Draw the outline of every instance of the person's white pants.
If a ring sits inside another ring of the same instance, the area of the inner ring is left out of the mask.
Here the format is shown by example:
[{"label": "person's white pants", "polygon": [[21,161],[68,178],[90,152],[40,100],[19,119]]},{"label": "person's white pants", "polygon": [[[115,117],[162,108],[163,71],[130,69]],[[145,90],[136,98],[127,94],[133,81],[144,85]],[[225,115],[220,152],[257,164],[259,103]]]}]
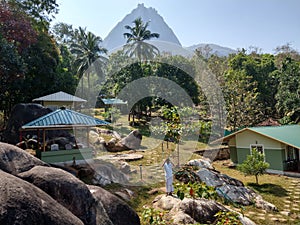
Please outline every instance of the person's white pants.
[{"label": "person's white pants", "polygon": [[174,191],[173,182],[173,177],[172,176],[168,178],[166,178],[166,192],[169,193]]}]

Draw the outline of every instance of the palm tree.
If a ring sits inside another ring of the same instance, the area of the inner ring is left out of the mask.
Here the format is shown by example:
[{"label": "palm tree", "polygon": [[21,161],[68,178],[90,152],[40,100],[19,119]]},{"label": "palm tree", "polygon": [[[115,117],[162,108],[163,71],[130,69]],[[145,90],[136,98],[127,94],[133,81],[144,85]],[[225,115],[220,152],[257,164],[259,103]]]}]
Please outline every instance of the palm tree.
[{"label": "palm tree", "polygon": [[[88,70],[92,64],[94,66],[97,72],[103,72],[103,68],[107,61],[107,59],[102,55],[107,53],[107,49],[100,46],[102,39],[91,32],[86,30],[85,28],[79,27],[79,29],[75,31],[74,38],[75,41],[71,44],[71,53],[75,55],[75,59],[74,64],[76,66],[79,79],[82,78],[83,74],[87,71],[88,85],[88,89],[90,89],[90,73]],[[83,94],[83,79],[81,79],[82,91]]]},{"label": "palm tree", "polygon": [[159,38],[159,34],[157,33],[151,33],[151,31],[147,29],[149,25],[149,22],[144,23],[141,18],[141,16],[133,21],[134,26],[132,27],[128,25],[124,27],[129,30],[129,32],[123,34],[126,39],[127,37],[127,45],[126,43],[125,48],[126,54],[127,54],[131,57],[136,57],[140,61],[151,59],[155,56],[159,54],[159,51],[157,47],[146,42],[144,42],[153,38]]}]

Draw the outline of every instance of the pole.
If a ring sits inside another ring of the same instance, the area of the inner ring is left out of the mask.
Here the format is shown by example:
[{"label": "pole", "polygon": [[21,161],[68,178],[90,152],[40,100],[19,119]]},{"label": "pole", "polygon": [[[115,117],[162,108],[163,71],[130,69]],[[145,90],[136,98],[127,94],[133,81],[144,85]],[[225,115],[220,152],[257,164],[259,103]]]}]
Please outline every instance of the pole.
[{"label": "pole", "polygon": [[179,157],[179,144],[178,142],[176,146],[177,150],[177,158],[178,162],[177,165],[179,168],[180,164],[179,160],[180,162]]},{"label": "pole", "polygon": [[140,166],[140,180],[143,180],[142,173],[142,164],[138,165]]}]

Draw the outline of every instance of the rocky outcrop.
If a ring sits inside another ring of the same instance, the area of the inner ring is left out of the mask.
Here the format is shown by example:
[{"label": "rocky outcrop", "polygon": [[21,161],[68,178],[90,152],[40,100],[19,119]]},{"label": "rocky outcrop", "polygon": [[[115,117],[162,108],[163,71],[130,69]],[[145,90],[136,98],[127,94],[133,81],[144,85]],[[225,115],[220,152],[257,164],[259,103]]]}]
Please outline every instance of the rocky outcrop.
[{"label": "rocky outcrop", "polygon": [[[170,211],[170,214],[173,218],[173,222],[176,224],[180,224],[182,223],[181,219],[183,218],[178,218],[177,215],[179,213],[183,213],[185,214],[192,219],[192,223],[196,223],[196,222],[208,224],[212,224],[215,220],[214,216],[217,212],[222,211],[227,211],[225,207],[215,201],[203,199],[198,199],[194,200],[189,198],[185,198],[177,205]],[[185,220],[187,219],[185,216]]]},{"label": "rocky outcrop", "polygon": [[15,224],[22,225],[63,225],[84,225],[83,222],[74,215],[68,210],[59,204],[52,198],[40,189],[29,183],[7,173],[0,171],[0,177],[1,181],[0,186],[0,224],[7,224],[11,225]]},{"label": "rocky outcrop", "polygon": [[93,165],[94,174],[92,182],[93,184],[103,186],[113,183],[126,184],[128,184],[129,181],[127,176],[117,168],[114,164],[101,160],[95,160],[95,162]]},{"label": "rocky outcrop", "polygon": [[[111,223],[103,207],[99,204],[97,204],[97,210],[96,208],[95,201],[87,186],[81,181],[77,178],[71,174],[60,169],[54,168],[46,168],[41,166],[37,166],[26,172],[19,174],[18,176],[36,186],[48,194],[53,198],[59,203],[70,211],[76,216],[84,222],[84,224],[93,225],[100,224],[96,222],[101,220],[101,224],[111,224]],[[101,215],[96,213],[101,211]]]},{"label": "rocky outcrop", "polygon": [[199,159],[195,159],[188,161],[187,165],[190,166],[195,166],[201,168],[214,169],[214,167],[212,165],[210,160],[206,158],[203,158]]},{"label": "rocky outcrop", "polygon": [[227,175],[219,173],[219,172],[205,168],[202,168],[196,172],[196,173],[202,182],[206,183],[206,185],[216,188],[218,195],[223,198],[227,201],[246,206],[254,204],[259,208],[261,208],[267,211],[277,211],[278,209],[272,204],[263,200],[261,196],[252,190],[244,186],[242,182]]},{"label": "rocky outcrop", "polygon": [[[13,144],[15,144],[19,142],[19,128],[23,125],[36,119],[51,112],[52,110],[48,108],[46,108],[39,104],[30,103],[28,104],[18,104],[14,106],[11,112],[11,115],[9,119],[5,130],[3,134],[3,136],[6,142]],[[36,136],[36,132],[30,132],[27,134],[35,134]]]},{"label": "rocky outcrop", "polygon": [[[136,224],[140,224],[138,215],[122,200],[99,187],[96,187],[96,191],[91,192],[87,185],[70,173],[58,168],[51,167],[30,155],[23,150],[8,144],[0,143],[0,224],[37,225],[44,225],[49,224],[56,225],[93,225]],[[83,168],[75,175],[86,174],[91,175],[92,168]]]},{"label": "rocky outcrop", "polygon": [[15,175],[22,172],[29,170],[35,166],[46,166],[49,165],[31,155],[23,150],[15,146],[8,144],[0,142],[0,169],[8,173]]},{"label": "rocky outcrop", "polygon": [[142,139],[142,136],[138,130],[134,130],[128,134],[129,135],[122,139],[121,138],[120,144],[128,148],[129,149],[136,149],[140,148]]},{"label": "rocky outcrop", "polygon": [[119,141],[116,137],[116,135],[114,135],[115,137],[110,140],[106,145],[106,149],[111,152],[116,152],[128,150],[135,150],[140,148],[141,146],[142,136],[138,130],[133,130],[125,137],[120,140]]},{"label": "rocky outcrop", "polygon": [[119,198],[107,191],[100,187],[96,186],[89,186],[89,188],[96,200],[101,201],[110,219],[113,223],[115,225],[140,225],[140,220],[138,216],[134,210],[127,204]]},{"label": "rocky outcrop", "polygon": [[[186,224],[193,224],[197,223],[206,224],[214,224],[216,219],[215,215],[220,211],[224,211],[225,212],[230,211],[222,205],[217,202],[212,200],[202,199],[203,198],[197,199],[185,198],[181,201],[179,198],[170,196],[160,195],[154,199],[153,207],[165,211],[169,211],[168,215],[168,219],[175,225]],[[255,223],[248,218],[241,215],[238,216],[243,225],[255,225]]]}]

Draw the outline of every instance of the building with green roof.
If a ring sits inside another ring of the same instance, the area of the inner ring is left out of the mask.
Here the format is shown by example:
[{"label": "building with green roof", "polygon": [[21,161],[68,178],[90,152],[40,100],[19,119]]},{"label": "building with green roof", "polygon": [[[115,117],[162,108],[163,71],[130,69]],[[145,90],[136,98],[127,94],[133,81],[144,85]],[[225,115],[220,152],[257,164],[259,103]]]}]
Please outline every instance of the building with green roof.
[{"label": "building with green roof", "polygon": [[254,148],[261,152],[265,155],[265,161],[270,164],[269,172],[283,174],[286,172],[300,172],[300,153],[299,155],[300,147],[300,125],[285,125],[283,126],[273,126],[259,127],[245,128],[224,137],[222,141],[229,145],[230,152],[230,156],[233,163],[238,164],[242,163],[247,157],[247,155],[251,154],[251,150]]}]

